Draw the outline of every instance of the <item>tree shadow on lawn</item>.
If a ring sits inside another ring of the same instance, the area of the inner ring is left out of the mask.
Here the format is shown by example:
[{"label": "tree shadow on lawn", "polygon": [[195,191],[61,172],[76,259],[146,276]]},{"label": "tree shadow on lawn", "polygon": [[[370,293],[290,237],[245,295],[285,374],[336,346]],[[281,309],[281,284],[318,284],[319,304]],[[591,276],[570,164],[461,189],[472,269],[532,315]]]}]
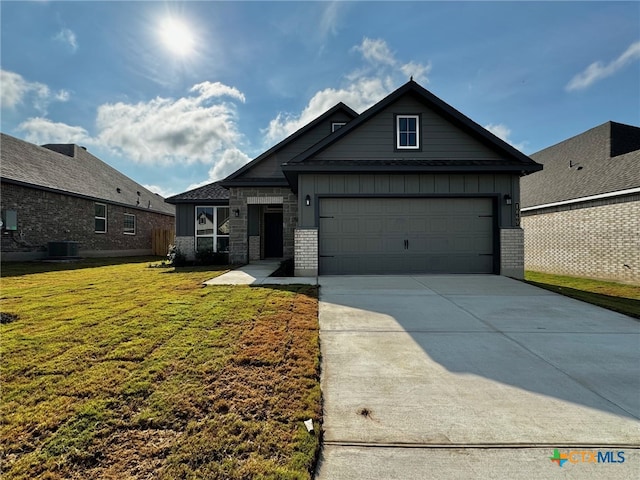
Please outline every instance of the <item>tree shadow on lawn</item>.
[{"label": "tree shadow on lawn", "polygon": [[0,277],[4,278],[59,271],[65,271],[127,264],[140,263],[151,263],[161,261],[165,257],[149,256],[141,257],[116,257],[94,258],[83,258],[75,260],[65,260],[53,261],[41,260],[26,262],[2,262],[0,268]]}]

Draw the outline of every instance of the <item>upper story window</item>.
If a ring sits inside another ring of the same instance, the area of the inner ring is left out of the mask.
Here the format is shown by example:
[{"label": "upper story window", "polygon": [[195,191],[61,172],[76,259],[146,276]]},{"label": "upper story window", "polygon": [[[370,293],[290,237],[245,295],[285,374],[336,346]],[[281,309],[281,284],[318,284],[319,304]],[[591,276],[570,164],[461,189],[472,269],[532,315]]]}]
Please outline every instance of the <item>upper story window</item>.
[{"label": "upper story window", "polygon": [[336,131],[345,125],[346,125],[346,122],[332,122],[331,127],[331,131],[332,133]]},{"label": "upper story window", "polygon": [[135,215],[125,213],[124,216],[124,234],[133,235],[135,235],[135,224],[136,219]]},{"label": "upper story window", "polygon": [[420,147],[419,115],[396,115],[396,149],[419,149]]},{"label": "upper story window", "polygon": [[95,233],[106,233],[107,229],[107,208],[106,204],[95,203]]}]

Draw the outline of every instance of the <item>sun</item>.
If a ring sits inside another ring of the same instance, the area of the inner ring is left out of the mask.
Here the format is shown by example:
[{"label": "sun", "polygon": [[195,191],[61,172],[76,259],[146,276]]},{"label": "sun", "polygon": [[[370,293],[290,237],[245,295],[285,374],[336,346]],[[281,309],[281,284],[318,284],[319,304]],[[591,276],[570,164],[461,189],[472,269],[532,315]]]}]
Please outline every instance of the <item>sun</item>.
[{"label": "sun", "polygon": [[195,44],[194,36],[191,28],[184,22],[176,18],[168,17],[160,23],[159,34],[160,38],[167,49],[172,53],[179,56],[186,56],[193,52]]}]

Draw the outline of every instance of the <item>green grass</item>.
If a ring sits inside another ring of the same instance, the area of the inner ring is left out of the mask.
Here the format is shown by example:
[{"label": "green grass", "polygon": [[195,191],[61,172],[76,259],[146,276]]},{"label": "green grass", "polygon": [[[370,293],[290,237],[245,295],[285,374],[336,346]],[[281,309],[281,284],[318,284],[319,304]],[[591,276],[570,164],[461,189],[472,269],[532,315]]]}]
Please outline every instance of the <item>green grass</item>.
[{"label": "green grass", "polygon": [[319,447],[319,437],[309,434],[302,423],[306,418],[321,420],[317,310],[317,288],[304,286],[266,288],[234,287],[202,287],[202,282],[223,272],[200,267],[184,269],[149,268],[149,259],[119,261],[101,260],[69,264],[3,264],[0,301],[3,323],[0,327],[2,360],[0,366],[2,385],[0,439],[3,479],[127,479],[131,478],[310,479]]},{"label": "green grass", "polygon": [[632,285],[568,276],[563,276],[531,271],[527,271],[524,278],[528,283],[586,302],[640,319],[640,287]]}]

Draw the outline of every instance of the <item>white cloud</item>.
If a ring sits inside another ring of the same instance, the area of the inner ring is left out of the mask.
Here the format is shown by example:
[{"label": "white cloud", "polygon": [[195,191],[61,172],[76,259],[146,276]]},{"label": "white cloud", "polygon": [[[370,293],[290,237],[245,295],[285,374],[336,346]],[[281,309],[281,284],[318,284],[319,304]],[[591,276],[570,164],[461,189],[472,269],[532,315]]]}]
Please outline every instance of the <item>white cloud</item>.
[{"label": "white cloud", "polygon": [[244,165],[249,162],[250,158],[243,152],[236,148],[232,148],[224,151],[221,156],[220,160],[216,161],[214,165],[209,172],[209,183],[215,181],[221,180]]},{"label": "white cloud", "polygon": [[18,130],[26,132],[25,139],[32,143],[40,145],[48,143],[65,143],[88,144],[95,143],[88,133],[83,127],[72,126],[62,123],[56,123],[47,118],[35,117],[27,120],[18,126]]},{"label": "white cloud", "polygon": [[526,141],[518,143],[515,143],[510,137],[512,132],[510,128],[503,124],[489,124],[484,126],[484,128],[496,136],[520,151],[523,151],[527,143]]},{"label": "white cloud", "polygon": [[223,84],[219,82],[212,83],[207,81],[194,85],[190,90],[190,92],[199,92],[201,97],[206,99],[225,96],[235,98],[243,103],[245,102],[245,96],[238,89]]},{"label": "white cloud", "polygon": [[[26,140],[36,144],[55,143],[74,143],[104,148],[135,162],[156,165],[183,165],[198,162],[210,165],[209,178],[204,184],[223,178],[247,162],[249,158],[239,148],[242,138],[237,128],[235,108],[233,104],[223,101],[223,97],[244,101],[244,95],[236,89],[219,83],[203,82],[192,87],[189,91],[194,94],[175,99],[158,97],[147,102],[104,104],[98,108],[96,122],[96,135],[92,136],[84,128],[55,122],[43,117],[31,118],[19,125],[18,129],[24,132]],[[173,193],[165,191],[158,187],[149,189],[166,197]]]},{"label": "white cloud", "polygon": [[154,185],[143,185],[144,188],[163,197],[163,198],[167,198],[176,194],[178,192],[175,192],[171,190],[167,190],[161,187]]},{"label": "white cloud", "polygon": [[78,47],[77,39],[75,33],[71,30],[67,28],[63,28],[54,38],[55,40],[59,41],[68,45],[74,53],[77,51]]},{"label": "white cloud", "polygon": [[0,90],[0,102],[2,108],[13,109],[29,100],[31,105],[42,114],[46,113],[48,106],[51,101],[68,101],[70,96],[69,92],[65,90],[61,90],[53,94],[48,86],[39,82],[30,82],[17,73],[4,70],[0,70],[0,84],[3,86]]},{"label": "white cloud", "polygon": [[365,37],[360,45],[354,47],[354,50],[358,51],[362,54],[363,58],[373,64],[385,64],[393,66],[396,62],[396,59],[385,41],[381,39],[372,39]]},{"label": "white cloud", "polygon": [[588,87],[594,83],[605,78],[613,75],[629,63],[640,58],[640,40],[630,45],[619,57],[605,65],[599,61],[592,63],[583,71],[573,77],[565,88],[568,91],[582,90]]},{"label": "white cloud", "polygon": [[221,101],[217,103],[211,102],[213,98],[225,96],[244,101],[244,95],[236,89],[217,83],[204,82],[196,85],[189,90],[197,94],[176,99],[158,97],[150,101],[133,104],[120,103],[103,105],[98,108],[96,124],[99,132],[97,139],[100,144],[136,162],[154,164],[209,162],[226,149],[236,148],[241,139],[237,125],[234,105]]},{"label": "white cloud", "polygon": [[339,10],[341,6],[341,2],[335,1],[327,2],[324,10],[320,19],[319,33],[324,39],[328,34],[335,35],[337,34],[337,24],[338,20]]},{"label": "white cloud", "polygon": [[310,100],[305,108],[298,114],[279,113],[269,124],[264,131],[265,137],[265,145],[272,145],[299,129],[332,107],[339,102],[343,102],[356,111],[361,112],[383,98],[395,88],[407,81],[412,74],[415,80],[424,83],[428,82],[427,75],[431,68],[429,64],[425,65],[416,62],[402,63],[398,61],[383,39],[370,39],[365,37],[360,45],[355,46],[352,50],[361,54],[367,65],[356,69],[345,77],[346,84],[341,88],[328,88],[318,91]]}]

